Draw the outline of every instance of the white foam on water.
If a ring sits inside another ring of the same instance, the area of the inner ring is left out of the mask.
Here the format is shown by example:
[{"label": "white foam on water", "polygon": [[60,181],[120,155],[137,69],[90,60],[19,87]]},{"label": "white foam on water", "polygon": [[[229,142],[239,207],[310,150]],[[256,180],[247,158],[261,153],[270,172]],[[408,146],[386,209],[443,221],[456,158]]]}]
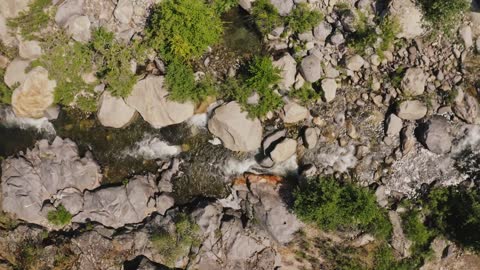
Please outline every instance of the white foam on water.
[{"label": "white foam on water", "polygon": [[43,132],[48,134],[55,135],[56,133],[55,129],[52,123],[45,117],[37,119],[20,117],[17,117],[11,108],[12,107],[5,107],[0,109],[0,124],[8,128],[32,129],[34,129],[39,132]]},{"label": "white foam on water", "polygon": [[339,147],[334,150],[327,153],[321,153],[317,155],[317,162],[321,163],[324,167],[332,167],[335,171],[342,172],[346,172],[350,168],[354,168],[357,163],[357,159],[355,156],[355,147],[351,145],[346,147]]},{"label": "white foam on water", "polygon": [[166,142],[159,139],[148,134],[140,141],[135,143],[133,147],[124,151],[123,150],[123,154],[137,158],[143,158],[148,160],[169,158],[178,155],[181,151],[181,146],[171,145]]},{"label": "white foam on water", "polygon": [[472,151],[479,150],[480,146],[480,126],[476,125],[466,127],[465,134],[458,142],[453,145],[451,153],[454,155],[457,155],[461,153],[461,152],[470,148]]},{"label": "white foam on water", "polygon": [[200,128],[206,128],[208,118],[207,113],[203,113],[205,114],[198,114],[194,115],[187,120],[187,123],[192,126]]},{"label": "white foam on water", "polygon": [[257,163],[254,158],[251,158],[243,160],[239,160],[232,158],[230,158],[226,163],[224,169],[223,169],[225,174],[230,176],[231,175],[237,175],[246,172],[255,165],[257,164]]}]

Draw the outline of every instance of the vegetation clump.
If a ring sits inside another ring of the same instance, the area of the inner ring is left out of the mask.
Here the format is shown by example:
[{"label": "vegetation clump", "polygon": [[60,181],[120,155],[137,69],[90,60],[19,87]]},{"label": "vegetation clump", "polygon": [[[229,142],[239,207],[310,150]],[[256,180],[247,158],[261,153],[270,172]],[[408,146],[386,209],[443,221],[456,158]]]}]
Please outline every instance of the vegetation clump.
[{"label": "vegetation clump", "polygon": [[294,207],[295,212],[302,220],[316,224],[319,228],[327,230],[360,230],[370,232],[381,238],[385,239],[390,235],[391,229],[391,225],[387,218],[385,210],[379,207],[376,202],[375,195],[366,188],[358,187],[350,183],[343,183],[341,184],[332,178],[325,177],[323,178],[312,178],[307,180],[304,185],[299,186],[294,193],[295,198]]},{"label": "vegetation clump", "polygon": [[323,16],[320,12],[316,10],[312,10],[309,8],[307,3],[301,3],[296,5],[296,7],[292,12],[286,19],[288,26],[293,32],[298,33],[302,33],[310,30],[321,22],[323,18]]},{"label": "vegetation clump", "polygon": [[77,107],[83,111],[88,112],[92,112],[96,110],[96,95],[93,90],[93,86],[85,82],[82,75],[87,74],[92,72],[92,63],[93,53],[88,46],[75,41],[71,42],[65,34],[62,33],[51,37],[44,43],[44,54],[38,59],[32,62],[31,67],[41,66],[47,69],[49,73],[49,77],[57,81],[57,87],[55,88],[54,99],[55,103],[67,106],[72,106]]},{"label": "vegetation clump", "polygon": [[182,61],[188,61],[200,57],[210,45],[217,43],[220,40],[223,29],[222,22],[213,5],[209,5],[202,0],[165,0],[154,7],[147,30],[147,36],[152,47],[160,52],[167,61],[178,59]]},{"label": "vegetation clump", "polygon": [[254,4],[252,10],[252,15],[255,21],[257,28],[261,33],[265,35],[273,31],[277,27],[283,25],[283,21],[276,8],[271,4],[269,0],[257,0]]},{"label": "vegetation clump", "polygon": [[5,71],[1,69],[0,70],[0,104],[11,104],[11,100],[13,92],[4,82],[4,77]]},{"label": "vegetation clump", "polygon": [[52,224],[58,226],[63,226],[70,223],[70,222],[72,218],[72,214],[66,210],[66,209],[63,205],[59,205],[56,210],[51,210],[53,211],[48,212],[47,217],[48,221]]},{"label": "vegetation clump", "polygon": [[25,39],[30,40],[36,38],[35,33],[39,32],[47,26],[50,20],[50,14],[47,9],[51,4],[53,0],[35,0],[29,4],[27,11],[20,12],[18,16],[14,18],[8,20],[8,26],[12,28],[20,28],[20,33]]},{"label": "vegetation clump", "polygon": [[175,233],[171,234],[165,231],[153,235],[151,239],[153,246],[157,249],[159,253],[163,255],[165,260],[165,264],[170,267],[174,267],[175,261],[184,256],[188,256],[191,248],[194,247],[198,247],[201,243],[199,233],[200,229],[190,217],[185,214],[181,214],[175,218]]},{"label": "vegetation clump", "polygon": [[146,48],[139,42],[134,40],[132,44],[124,44],[116,40],[113,33],[108,31],[103,28],[99,28],[94,31],[92,40],[90,47],[93,53],[95,62],[98,67],[97,76],[104,81],[107,87],[112,96],[123,97],[127,97],[131,92],[134,86],[137,81],[137,77],[131,67],[132,65],[131,61],[135,60],[140,63],[145,61],[146,57]]},{"label": "vegetation clump", "polygon": [[299,100],[302,105],[309,105],[317,101],[321,97],[319,93],[313,88],[311,84],[306,82],[302,87],[298,89],[294,89],[289,92],[289,96],[298,100]]},{"label": "vegetation clump", "polygon": [[426,20],[431,24],[434,29],[441,29],[444,33],[449,34],[452,32],[459,23],[464,13],[469,10],[471,1],[461,0],[419,0],[419,3],[423,11]]}]

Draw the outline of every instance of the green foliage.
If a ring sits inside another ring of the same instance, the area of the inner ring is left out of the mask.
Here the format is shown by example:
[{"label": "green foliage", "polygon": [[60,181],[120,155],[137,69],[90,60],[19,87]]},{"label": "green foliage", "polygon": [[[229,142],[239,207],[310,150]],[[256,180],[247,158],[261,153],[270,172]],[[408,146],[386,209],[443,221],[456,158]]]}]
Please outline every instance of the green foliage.
[{"label": "green foliage", "polygon": [[193,69],[184,63],[177,61],[175,61],[167,66],[167,73],[165,78],[166,84],[170,92],[169,97],[172,100],[180,102],[193,101],[198,103],[204,100],[208,96],[212,96],[216,95],[216,90],[213,78],[207,75],[197,83],[194,76]]},{"label": "green foliage", "polygon": [[11,104],[11,100],[13,92],[4,82],[4,77],[5,71],[1,69],[0,70],[0,104]]},{"label": "green foliage", "polygon": [[213,0],[213,2],[212,4],[216,14],[222,14],[229,11],[230,10],[235,7],[238,6],[238,1],[236,0]]},{"label": "green foliage", "polygon": [[316,10],[312,10],[309,8],[307,3],[301,3],[296,5],[296,8],[292,12],[286,19],[286,21],[289,27],[293,32],[300,33],[310,30],[321,22],[323,18],[323,16],[320,12]]},{"label": "green foliage", "polygon": [[123,97],[127,97],[131,92],[133,87],[137,81],[137,78],[131,68],[131,61],[134,59],[139,62],[145,61],[146,58],[145,47],[137,41],[135,41],[131,44],[125,44],[116,40],[113,33],[109,32],[103,28],[99,28],[94,31],[92,41],[90,46],[95,56],[95,61],[98,67],[97,76],[105,82],[112,96]]},{"label": "green foliage", "polygon": [[212,5],[208,5],[202,0],[165,0],[154,7],[147,30],[147,36],[153,48],[160,51],[166,60],[171,61],[178,58],[179,60],[186,61],[200,57],[210,45],[217,43],[220,39],[223,30],[223,26],[219,14]]},{"label": "green foliage", "polygon": [[465,246],[476,250],[480,250],[480,234],[478,228],[480,228],[480,192],[476,189],[467,189],[459,187],[451,187],[447,188],[438,188],[431,191],[425,201],[428,212],[427,218],[438,231],[453,240]]},{"label": "green foliage", "polygon": [[19,28],[21,34],[24,38],[28,40],[36,38],[35,32],[36,34],[47,26],[50,20],[50,14],[45,11],[51,4],[52,0],[35,0],[30,3],[27,11],[23,11],[15,18],[8,20],[8,26],[12,28]]},{"label": "green foliage", "polygon": [[307,180],[305,184],[297,188],[294,192],[295,200],[294,205],[294,209],[297,214],[302,220],[316,224],[319,228],[329,230],[362,230],[374,233],[377,237],[384,238],[388,237],[391,231],[391,226],[386,215],[386,211],[377,205],[374,194],[366,188],[358,187],[353,184],[349,183],[340,184],[332,178],[313,178]]},{"label": "green foliage", "polygon": [[278,68],[273,66],[272,60],[268,57],[261,57],[255,56],[248,69],[249,73],[249,78],[246,80],[247,86],[256,89],[271,88],[275,84],[279,82],[281,78],[280,73],[281,70]]},{"label": "green foliage", "polygon": [[429,244],[432,236],[432,232],[426,227],[422,221],[419,216],[420,212],[417,210],[412,209],[402,216],[403,226],[402,226],[407,238],[413,242],[413,249],[414,253],[419,253],[424,250],[428,249]]},{"label": "green foliage", "polygon": [[419,3],[423,11],[426,20],[430,22],[433,29],[439,29],[447,34],[451,34],[455,28],[461,21],[463,14],[469,10],[471,1],[463,0],[418,0]]},{"label": "green foliage", "polygon": [[72,217],[71,213],[68,212],[63,205],[61,205],[56,208],[58,209],[48,212],[47,217],[48,221],[52,224],[58,226],[62,226],[70,223]]},{"label": "green foliage", "polygon": [[86,112],[93,112],[96,108],[96,96],[93,90],[93,85],[86,84],[81,75],[90,73],[92,69],[92,63],[93,53],[88,46],[75,41],[70,42],[68,37],[63,34],[50,37],[44,44],[44,54],[38,59],[32,62],[32,67],[41,66],[47,69],[49,73],[49,77],[57,82],[54,95],[55,103],[61,104],[67,106],[73,105]]},{"label": "green foliage", "polygon": [[269,0],[258,0],[253,3],[252,14],[256,25],[258,29],[261,33],[265,35],[271,32],[275,28],[279,26],[283,25],[283,21],[276,8],[271,4]]},{"label": "green foliage", "polygon": [[181,214],[176,217],[175,226],[175,233],[173,234],[163,231],[152,236],[151,240],[153,245],[164,258],[166,266],[173,267],[175,262],[181,257],[190,255],[189,254],[191,247],[198,247],[201,243],[199,235],[199,228],[190,217],[185,214]]},{"label": "green foliage", "polygon": [[294,89],[289,92],[289,96],[299,100],[303,105],[307,105],[311,104],[315,102],[320,98],[320,94],[314,89],[310,83],[306,83],[299,89]]},{"label": "green foliage", "polygon": [[386,17],[382,18],[378,25],[379,32],[377,34],[376,25],[368,25],[368,18],[366,14],[360,11],[357,15],[358,15],[356,31],[350,36],[349,46],[359,54],[363,54],[368,47],[371,47],[375,49],[377,54],[382,58],[384,57],[383,53],[389,49],[394,43],[396,35],[400,32],[401,28],[397,20]]},{"label": "green foliage", "polygon": [[406,258],[400,261],[396,260],[393,253],[393,249],[387,244],[383,244],[375,250],[374,261],[374,265],[373,269],[378,270],[406,270],[419,269],[422,264],[421,254],[414,254],[414,256],[410,258]]}]

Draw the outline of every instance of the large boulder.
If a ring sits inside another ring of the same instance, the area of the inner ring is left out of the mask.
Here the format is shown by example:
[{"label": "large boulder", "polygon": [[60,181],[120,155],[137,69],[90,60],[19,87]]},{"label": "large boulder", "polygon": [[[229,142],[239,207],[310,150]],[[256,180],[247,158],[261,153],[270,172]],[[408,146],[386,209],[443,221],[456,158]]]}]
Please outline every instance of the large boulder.
[{"label": "large boulder", "polygon": [[100,107],[97,114],[99,120],[102,125],[107,127],[120,128],[124,127],[130,123],[135,116],[136,112],[135,109],[126,104],[122,98],[118,97],[113,97],[109,91],[105,91],[102,95],[100,102]]},{"label": "large boulder", "polygon": [[403,38],[412,39],[421,35],[424,33],[423,22],[423,14],[420,8],[416,5],[414,1],[408,0],[394,0],[389,3],[388,9],[388,16],[398,21],[401,28],[401,31],[397,35],[398,38]]},{"label": "large boulder", "polygon": [[336,95],[337,85],[335,79],[334,79],[326,78],[328,79],[323,79],[321,83],[322,89],[324,93],[324,97],[327,103],[333,101]]},{"label": "large boulder", "polygon": [[65,0],[58,8],[55,17],[55,22],[59,25],[63,27],[65,26],[69,19],[76,15],[83,15],[84,13],[85,4],[85,0]]},{"label": "large boulder", "polygon": [[452,146],[452,138],[449,133],[450,127],[448,120],[441,116],[434,116],[426,122],[419,126],[417,130],[418,137],[419,141],[423,144],[432,152],[438,154],[444,154],[449,152]]},{"label": "large boulder", "polygon": [[29,60],[33,60],[41,56],[42,52],[42,50],[38,41],[21,41],[18,47],[19,51],[19,54],[21,58]]},{"label": "large boulder", "polygon": [[281,71],[280,75],[282,79],[281,80],[279,84],[279,88],[283,90],[288,90],[293,86],[295,82],[296,70],[296,62],[294,58],[288,53],[273,63],[275,67],[278,67]]},{"label": "large boulder", "polygon": [[321,63],[320,59],[316,56],[315,55],[311,55],[306,57],[301,61],[300,68],[302,74],[306,81],[310,82],[311,83],[315,82],[321,78],[322,74],[322,70]]},{"label": "large boulder", "polygon": [[427,76],[423,71],[421,68],[409,68],[406,72],[401,82],[401,87],[404,94],[414,96],[422,95],[425,89],[426,84]]},{"label": "large boulder", "polygon": [[138,82],[134,87],[129,97],[125,101],[130,107],[134,108],[140,113],[144,120],[151,124],[155,128],[160,128],[171,125],[181,123],[194,115],[194,104],[190,102],[182,103],[168,100],[168,92],[164,86],[164,77],[149,75],[148,77]]},{"label": "large boulder", "polygon": [[258,119],[252,119],[248,118],[248,113],[242,110],[239,104],[235,102],[231,102],[221,106],[215,110],[208,122],[208,128],[211,133],[221,139],[225,147],[234,151],[252,151],[259,148],[262,140],[262,125]]},{"label": "large boulder", "polygon": [[56,81],[49,80],[48,75],[48,71],[41,67],[36,67],[29,72],[26,79],[21,84],[18,88],[14,90],[12,97],[12,106],[14,111],[17,116],[33,118],[39,118],[44,117],[45,111],[54,103],[54,89],[56,86]]},{"label": "large boulder", "polygon": [[315,39],[316,39],[321,42],[325,42],[328,37],[332,32],[333,28],[331,24],[326,21],[322,21],[320,24],[315,27],[314,26],[313,32]]},{"label": "large boulder", "polygon": [[411,242],[405,235],[402,228],[402,221],[400,215],[396,212],[392,211],[388,211],[388,215],[393,228],[391,244],[394,249],[399,253],[402,258],[407,257],[410,255],[410,248],[412,244]]},{"label": "large boulder", "polygon": [[30,65],[30,61],[19,59],[21,58],[15,58],[7,67],[4,77],[4,81],[7,86],[11,88],[16,84],[21,83],[25,80],[27,76],[26,74],[26,70],[29,65]]},{"label": "large boulder", "polygon": [[86,43],[91,39],[91,33],[90,26],[91,28],[91,23],[88,17],[89,16],[83,16],[75,15],[68,19],[68,20],[65,25],[67,34],[71,35],[73,39],[79,42]]},{"label": "large boulder", "polygon": [[359,55],[354,55],[352,56],[347,58],[345,63],[347,68],[348,69],[352,71],[358,71],[364,66],[365,62],[365,60]]},{"label": "large boulder", "polygon": [[457,117],[470,124],[478,123],[480,109],[477,99],[468,93],[465,93],[461,90],[459,90],[453,107],[453,111]]},{"label": "large boulder", "polygon": [[289,124],[296,123],[302,121],[308,117],[309,113],[308,109],[303,106],[302,106],[295,102],[291,101],[284,105],[284,106],[282,110],[281,117],[284,122],[285,123]]},{"label": "large boulder", "polygon": [[274,149],[270,152],[270,156],[275,163],[283,162],[284,161],[288,159],[296,153],[296,150],[297,144],[296,140],[290,138],[286,138],[279,143],[275,145]]},{"label": "large boulder", "polygon": [[134,13],[134,5],[132,1],[128,0],[119,0],[115,9],[114,14],[115,18],[121,23],[126,24],[130,22]]},{"label": "large boulder", "polygon": [[386,130],[386,135],[389,136],[393,137],[395,136],[399,136],[401,130],[403,126],[403,121],[399,117],[394,114],[390,114],[386,120],[385,124]]},{"label": "large boulder", "polygon": [[80,192],[87,190],[92,190],[98,187],[101,179],[100,168],[93,160],[90,156],[80,158],[76,144],[67,139],[63,140],[57,136],[50,146],[47,140],[42,140],[36,143],[35,147],[19,157],[11,157],[2,162],[2,175],[1,180],[3,201],[2,206],[4,211],[14,214],[18,218],[31,223],[48,226],[46,214],[43,210],[45,202],[49,201],[53,202],[57,193],[70,188]]},{"label": "large boulder", "polygon": [[408,100],[400,103],[397,109],[397,116],[404,120],[414,120],[412,121],[418,120],[422,118],[426,115],[428,110],[426,105],[420,101],[416,100]]},{"label": "large boulder", "polygon": [[278,12],[281,16],[285,16],[289,14],[292,10],[294,6],[294,1],[292,0],[270,0],[271,4],[276,8]]},{"label": "large boulder", "polygon": [[18,16],[20,12],[25,11],[28,9],[28,5],[33,0],[4,0],[0,1],[0,14],[5,18],[11,18],[16,17]]}]

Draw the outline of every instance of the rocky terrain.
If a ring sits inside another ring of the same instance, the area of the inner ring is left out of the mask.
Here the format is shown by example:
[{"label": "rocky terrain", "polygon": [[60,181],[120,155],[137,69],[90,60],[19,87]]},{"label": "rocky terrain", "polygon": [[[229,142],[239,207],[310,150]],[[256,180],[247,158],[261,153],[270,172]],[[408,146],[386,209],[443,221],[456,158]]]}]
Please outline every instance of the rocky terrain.
[{"label": "rocky terrain", "polygon": [[162,0],[1,0],[0,5],[0,269],[424,269],[480,269],[480,215],[480,104],[480,3],[476,1],[350,0],[345,1],[295,0]]}]

